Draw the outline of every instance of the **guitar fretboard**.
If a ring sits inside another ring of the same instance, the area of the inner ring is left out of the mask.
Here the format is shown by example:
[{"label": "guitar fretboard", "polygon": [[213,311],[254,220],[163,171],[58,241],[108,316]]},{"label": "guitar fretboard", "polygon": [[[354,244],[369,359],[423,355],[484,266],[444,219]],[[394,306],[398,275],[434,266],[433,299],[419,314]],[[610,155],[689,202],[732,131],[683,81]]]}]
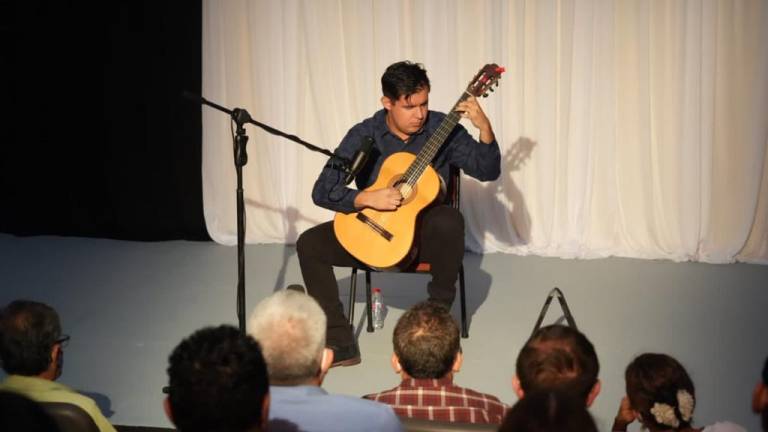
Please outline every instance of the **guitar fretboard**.
[{"label": "guitar fretboard", "polygon": [[468,98],[471,94],[465,91],[459,99],[454,105],[449,114],[446,115],[436,130],[430,137],[425,145],[419,153],[416,158],[408,168],[403,177],[404,182],[412,187],[416,184],[426,168],[431,162],[439,149],[453,130],[460,119],[460,113],[455,111],[457,105]]}]

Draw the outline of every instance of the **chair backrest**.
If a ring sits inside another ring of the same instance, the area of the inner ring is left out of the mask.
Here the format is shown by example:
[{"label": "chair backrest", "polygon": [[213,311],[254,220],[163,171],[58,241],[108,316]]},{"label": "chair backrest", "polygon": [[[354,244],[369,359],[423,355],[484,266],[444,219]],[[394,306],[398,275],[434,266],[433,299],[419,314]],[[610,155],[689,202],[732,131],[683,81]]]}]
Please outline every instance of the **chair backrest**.
[{"label": "chair backrest", "polygon": [[447,192],[446,203],[457,209],[461,208],[460,207],[460,200],[461,178],[461,169],[451,164],[449,171],[449,177],[447,188]]},{"label": "chair backrest", "polygon": [[440,421],[434,421],[419,419],[400,417],[401,423],[403,424],[405,432],[434,432],[479,431],[486,432],[497,431],[500,425],[488,424],[455,423]]},{"label": "chair backrest", "polygon": [[114,425],[115,429],[119,432],[173,432],[177,429],[169,428],[156,427],[140,426],[132,426],[118,425]]},{"label": "chair backrest", "polygon": [[100,432],[94,421],[88,413],[80,407],[74,404],[58,402],[42,402],[40,404],[47,413],[52,417],[59,427],[61,432]]}]

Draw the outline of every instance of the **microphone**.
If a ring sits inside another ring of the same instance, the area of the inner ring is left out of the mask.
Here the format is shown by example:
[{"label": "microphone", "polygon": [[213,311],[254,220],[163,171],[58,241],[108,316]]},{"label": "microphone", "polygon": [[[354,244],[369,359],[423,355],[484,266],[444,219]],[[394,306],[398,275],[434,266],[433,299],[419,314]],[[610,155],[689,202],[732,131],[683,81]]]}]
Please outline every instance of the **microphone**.
[{"label": "microphone", "polygon": [[347,175],[345,178],[345,184],[351,183],[352,181],[364,166],[374,145],[374,141],[372,137],[368,136],[364,136],[361,140],[361,147],[355,154],[352,159]]}]

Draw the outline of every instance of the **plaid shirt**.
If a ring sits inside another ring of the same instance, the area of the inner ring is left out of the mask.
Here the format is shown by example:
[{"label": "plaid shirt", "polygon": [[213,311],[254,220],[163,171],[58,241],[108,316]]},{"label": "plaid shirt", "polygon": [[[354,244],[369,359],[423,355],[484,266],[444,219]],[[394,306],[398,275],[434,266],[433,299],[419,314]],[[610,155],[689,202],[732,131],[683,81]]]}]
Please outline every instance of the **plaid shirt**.
[{"label": "plaid shirt", "polygon": [[501,423],[508,407],[500,401],[497,397],[457,386],[453,384],[452,378],[432,379],[412,379],[402,380],[400,385],[392,389],[380,393],[363,396],[369,399],[390,405],[398,416],[428,420],[465,423],[497,424]]}]

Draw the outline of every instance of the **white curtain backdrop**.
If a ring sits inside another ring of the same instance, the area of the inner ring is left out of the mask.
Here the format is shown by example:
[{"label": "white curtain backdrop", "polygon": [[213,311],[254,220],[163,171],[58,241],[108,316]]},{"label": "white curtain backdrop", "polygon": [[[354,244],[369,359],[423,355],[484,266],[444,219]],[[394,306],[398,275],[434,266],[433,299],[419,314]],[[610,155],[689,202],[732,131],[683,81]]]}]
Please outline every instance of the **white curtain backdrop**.
[{"label": "white curtain backdrop", "polygon": [[[203,20],[203,96],[224,106],[245,108],[256,119],[332,151],[349,128],[381,107],[379,78],[387,65],[405,58],[425,64],[432,82],[430,109],[448,111],[477,69],[491,61],[507,67],[499,88],[481,103],[491,120],[502,149],[502,176],[497,182],[481,183],[465,176],[461,208],[467,221],[467,247],[476,251],[581,258],[616,256],[723,263],[737,261],[768,264],[768,2],[761,0],[620,1],[610,0],[555,1],[551,0],[205,0]],[[334,216],[311,203],[311,188],[327,157],[249,125],[248,163],[244,170],[248,243],[293,243],[302,231]],[[236,182],[229,117],[206,107],[203,111],[203,151],[204,211],[209,233],[216,242],[236,244]]]}]

